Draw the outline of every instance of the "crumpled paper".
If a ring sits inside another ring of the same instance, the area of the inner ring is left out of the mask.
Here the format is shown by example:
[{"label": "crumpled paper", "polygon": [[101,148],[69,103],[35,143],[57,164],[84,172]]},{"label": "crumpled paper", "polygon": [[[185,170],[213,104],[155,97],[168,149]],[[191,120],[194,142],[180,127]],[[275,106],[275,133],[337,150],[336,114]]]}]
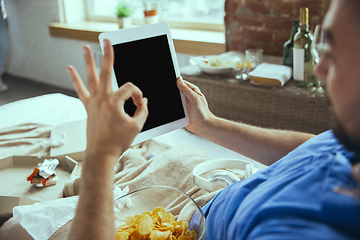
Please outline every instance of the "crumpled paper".
[{"label": "crumpled paper", "polygon": [[78,200],[78,196],[73,196],[75,197],[64,198],[53,200],[36,203],[32,205],[18,206],[13,208],[13,216],[30,235],[36,240],[46,240],[57,230],[64,225],[70,220],[74,218],[75,214],[75,210],[77,206]]},{"label": "crumpled paper", "polygon": [[[127,185],[122,191],[120,187],[115,188],[113,192],[114,194],[114,199],[115,205],[119,208],[128,207],[129,209],[132,205],[132,203],[130,197],[130,196],[119,199],[118,198],[127,194],[128,192],[129,194],[129,188]],[[115,210],[117,210],[116,208]]]},{"label": "crumpled paper", "polygon": [[[74,196],[72,197],[64,198],[40,202],[31,205],[17,206],[13,208],[13,216],[30,235],[36,240],[48,240],[52,234],[67,223],[69,221],[75,217],[76,208],[78,203],[79,196]],[[114,200],[128,193],[130,188],[127,185],[122,191],[120,187],[115,187],[114,192]],[[131,203],[130,196],[116,201],[117,206],[118,208],[127,207],[131,207]],[[114,208],[114,211],[119,211],[118,209]]]}]

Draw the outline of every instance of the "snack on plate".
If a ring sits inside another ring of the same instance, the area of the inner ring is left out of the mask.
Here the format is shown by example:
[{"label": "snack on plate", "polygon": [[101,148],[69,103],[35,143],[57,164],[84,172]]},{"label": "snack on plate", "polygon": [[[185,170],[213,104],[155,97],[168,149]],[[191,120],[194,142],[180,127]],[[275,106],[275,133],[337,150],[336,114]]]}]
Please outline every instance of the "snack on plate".
[{"label": "snack on plate", "polygon": [[235,65],[236,69],[237,68],[243,69],[245,63],[245,68],[253,68],[254,64],[253,62],[249,62],[243,61],[245,62],[237,61]]},{"label": "snack on plate", "polygon": [[145,212],[140,215],[128,216],[125,220],[125,225],[120,226],[116,234],[117,240],[137,239],[146,240],[148,239],[153,240],[171,240],[175,239],[184,240],[196,240],[197,238],[196,232],[193,229],[192,231],[188,230],[188,224],[185,220],[175,221],[175,217],[170,213],[165,212],[164,208],[160,207],[156,207],[152,212]]},{"label": "snack on plate", "polygon": [[37,187],[52,186],[56,184],[56,181],[55,176],[56,178],[55,170],[58,165],[59,165],[59,161],[56,159],[45,159],[43,163],[39,163],[37,167],[35,167],[33,172],[32,173],[28,178],[27,176],[27,181],[30,181],[31,184],[35,184]]},{"label": "snack on plate", "polygon": [[232,64],[233,63],[229,60],[224,59],[220,57],[215,56],[210,58],[209,59],[204,61],[205,65],[205,66],[210,67],[228,68],[231,68]]}]

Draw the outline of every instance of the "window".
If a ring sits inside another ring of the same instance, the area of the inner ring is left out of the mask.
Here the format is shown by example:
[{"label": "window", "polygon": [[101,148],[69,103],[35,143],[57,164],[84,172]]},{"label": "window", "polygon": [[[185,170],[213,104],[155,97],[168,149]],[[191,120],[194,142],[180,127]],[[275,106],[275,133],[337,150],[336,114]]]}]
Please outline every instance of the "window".
[{"label": "window", "polygon": [[[143,24],[144,15],[143,10],[146,8],[156,8],[159,14],[160,21],[167,21],[171,27],[188,28],[207,30],[224,31],[224,4],[225,0],[160,0],[156,1],[148,0],[121,0],[120,2],[124,2],[133,7],[134,11],[132,16],[134,24]],[[119,0],[87,0],[87,8],[89,20],[102,21],[107,21],[111,22],[115,21],[115,6],[119,3]]]}]

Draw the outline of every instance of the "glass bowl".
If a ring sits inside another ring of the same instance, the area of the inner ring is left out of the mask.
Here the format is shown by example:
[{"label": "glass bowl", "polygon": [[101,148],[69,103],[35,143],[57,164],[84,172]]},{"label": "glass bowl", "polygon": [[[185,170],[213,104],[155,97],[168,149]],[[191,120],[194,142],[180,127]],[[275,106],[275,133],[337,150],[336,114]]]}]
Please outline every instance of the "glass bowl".
[{"label": "glass bowl", "polygon": [[[125,223],[125,219],[129,216],[140,215],[145,212],[151,212],[158,207],[163,207],[167,213],[168,212],[174,215],[176,221],[185,220],[189,226],[189,230],[194,230],[196,233],[199,240],[204,239],[206,228],[206,223],[204,215],[201,209],[195,201],[187,194],[181,190],[170,186],[150,186],[152,187],[147,187],[137,190],[131,192],[114,200],[115,210],[115,224],[116,230]],[[127,202],[126,206],[122,207],[124,202]],[[129,205],[129,197],[131,201]],[[197,213],[192,217],[195,212]]]}]

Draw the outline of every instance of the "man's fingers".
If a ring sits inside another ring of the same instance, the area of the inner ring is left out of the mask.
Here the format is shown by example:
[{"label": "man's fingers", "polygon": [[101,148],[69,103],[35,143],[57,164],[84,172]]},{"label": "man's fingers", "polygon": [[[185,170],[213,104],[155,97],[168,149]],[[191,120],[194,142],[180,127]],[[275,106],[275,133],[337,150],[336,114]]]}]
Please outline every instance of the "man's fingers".
[{"label": "man's fingers", "polygon": [[138,125],[142,127],[144,124],[147,118],[148,114],[148,100],[147,98],[143,98],[142,103],[141,105],[137,105],[137,109],[133,117],[134,120],[136,121]]},{"label": "man's fingers", "polygon": [[134,103],[137,108],[134,114],[133,118],[139,127],[141,129],[145,122],[148,115],[148,109],[147,105],[148,101],[147,98],[143,98],[143,95],[141,91],[138,87],[131,83],[127,83],[123,85],[115,92],[115,94],[114,98],[115,98],[118,105],[122,107],[127,99],[132,98]]},{"label": "man's fingers", "polygon": [[96,66],[93,53],[90,47],[90,46],[87,45],[83,47],[84,58],[85,62],[88,85],[89,91],[91,94],[96,93],[98,88],[99,82],[97,75]]},{"label": "man's fingers", "polygon": [[185,96],[187,100],[191,103],[195,104],[199,96],[203,96],[199,88],[192,84],[188,82],[183,80],[182,77],[178,77],[177,81],[177,85],[179,89]]},{"label": "man's fingers", "polygon": [[129,82],[121,86],[114,94],[114,100],[119,104],[123,106],[124,103],[127,99],[132,98],[134,103],[136,106],[140,106],[142,103],[143,99],[143,95],[140,89],[133,84]]},{"label": "man's fingers", "polygon": [[110,93],[112,90],[111,82],[112,74],[112,69],[114,62],[114,53],[113,48],[109,40],[108,39],[104,39],[104,55],[101,67],[100,76],[99,91],[103,94]]},{"label": "man's fingers", "polygon": [[200,89],[195,85],[185,80],[182,81],[186,84],[184,85],[186,85],[197,94],[200,96],[204,96],[203,95]]},{"label": "man's fingers", "polygon": [[67,69],[67,71],[72,81],[78,96],[85,106],[86,108],[89,98],[90,94],[79,75],[75,68],[72,66],[68,66]]}]

